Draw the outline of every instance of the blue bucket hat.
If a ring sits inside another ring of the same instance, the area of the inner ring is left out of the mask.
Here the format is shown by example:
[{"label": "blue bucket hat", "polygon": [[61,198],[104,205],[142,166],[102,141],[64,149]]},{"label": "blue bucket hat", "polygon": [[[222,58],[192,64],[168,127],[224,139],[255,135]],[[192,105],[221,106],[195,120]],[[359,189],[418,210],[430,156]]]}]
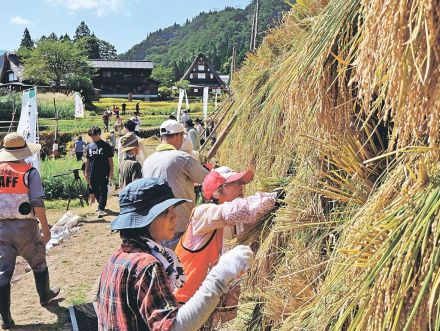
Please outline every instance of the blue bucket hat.
[{"label": "blue bucket hat", "polygon": [[185,202],[190,202],[192,200],[176,198],[167,182],[163,179],[159,178],[143,178],[135,181],[126,186],[119,195],[120,214],[111,224],[111,230],[114,231],[124,229],[139,228],[144,227],[153,222],[155,218],[171,206],[178,205]]}]

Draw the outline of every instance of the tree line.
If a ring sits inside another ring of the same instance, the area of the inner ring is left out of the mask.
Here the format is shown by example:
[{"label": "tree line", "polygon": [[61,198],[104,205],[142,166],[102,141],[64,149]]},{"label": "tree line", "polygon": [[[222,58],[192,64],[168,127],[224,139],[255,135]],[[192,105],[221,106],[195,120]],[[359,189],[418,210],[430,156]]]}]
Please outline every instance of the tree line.
[{"label": "tree line", "polygon": [[[252,26],[252,19],[255,12],[255,0],[244,9],[228,7],[220,11],[202,12],[191,20],[187,20],[184,25],[176,24],[149,34],[143,41],[133,47],[125,53],[119,55],[119,59],[134,60],[150,60],[172,72],[173,80],[180,79],[197,54],[204,53],[210,61],[214,68],[220,72],[225,74],[229,73],[233,47],[236,51],[236,65],[240,64],[245,58],[250,49],[250,42]],[[258,46],[265,36],[267,30],[282,19],[283,13],[290,9],[290,5],[286,2],[278,0],[260,0],[258,15],[258,31],[256,43]]]},{"label": "tree line", "polygon": [[94,59],[115,59],[117,55],[115,47],[109,42],[99,39],[90,30],[85,22],[81,22],[77,28],[74,37],[70,38],[68,34],[57,36],[54,32],[47,36],[43,36],[35,42],[31,37],[29,30],[25,28],[19,48],[17,52],[23,65],[23,79],[44,85],[52,85],[57,91],[63,86],[70,90],[80,91],[87,99],[92,96],[93,90],[92,78],[94,71],[87,60]]}]

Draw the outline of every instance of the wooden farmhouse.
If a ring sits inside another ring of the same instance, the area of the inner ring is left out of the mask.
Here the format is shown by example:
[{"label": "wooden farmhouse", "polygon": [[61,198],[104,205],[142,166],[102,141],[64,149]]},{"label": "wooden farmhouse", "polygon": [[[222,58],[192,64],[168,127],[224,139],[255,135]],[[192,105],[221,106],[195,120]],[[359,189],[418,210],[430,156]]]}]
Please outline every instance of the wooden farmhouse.
[{"label": "wooden farmhouse", "polygon": [[145,61],[130,61],[108,60],[90,60],[90,65],[96,69],[96,73],[92,80],[94,88],[98,90],[100,97],[107,97],[126,98],[130,92],[133,98],[148,100],[158,98],[158,92],[159,82],[150,78],[151,73],[153,69],[153,62]]},{"label": "wooden farmhouse", "polygon": [[0,56],[0,88],[8,89],[14,91],[21,91],[30,87],[33,86],[30,82],[23,80],[23,68],[20,62],[18,55],[14,53],[5,53]]},{"label": "wooden farmhouse", "polygon": [[[228,90],[228,85],[222,79],[217,72],[212,66],[204,54],[199,53],[181,79],[182,80],[188,80],[190,83],[189,88],[187,92],[189,96],[202,96],[204,87],[209,86],[210,92],[214,92],[219,89],[224,90]],[[226,80],[228,78],[223,78]]]}]

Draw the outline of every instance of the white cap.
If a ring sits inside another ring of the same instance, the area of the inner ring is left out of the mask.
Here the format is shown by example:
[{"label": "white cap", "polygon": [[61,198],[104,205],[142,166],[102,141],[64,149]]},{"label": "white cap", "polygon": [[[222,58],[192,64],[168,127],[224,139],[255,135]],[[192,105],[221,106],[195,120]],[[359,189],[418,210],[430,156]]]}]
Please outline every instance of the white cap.
[{"label": "white cap", "polygon": [[180,133],[185,131],[183,125],[175,120],[170,120],[172,119],[168,120],[167,120],[161,124],[160,129],[160,135],[168,135]]}]

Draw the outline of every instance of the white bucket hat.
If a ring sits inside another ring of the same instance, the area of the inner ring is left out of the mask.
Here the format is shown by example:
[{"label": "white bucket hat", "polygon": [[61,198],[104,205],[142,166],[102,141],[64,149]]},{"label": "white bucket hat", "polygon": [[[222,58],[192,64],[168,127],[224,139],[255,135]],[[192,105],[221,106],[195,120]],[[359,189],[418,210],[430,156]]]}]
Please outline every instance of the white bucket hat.
[{"label": "white bucket hat", "polygon": [[31,156],[40,152],[41,148],[40,144],[27,143],[22,136],[15,132],[7,134],[4,138],[3,143],[3,147],[0,151],[0,162],[19,161],[27,158]]}]

